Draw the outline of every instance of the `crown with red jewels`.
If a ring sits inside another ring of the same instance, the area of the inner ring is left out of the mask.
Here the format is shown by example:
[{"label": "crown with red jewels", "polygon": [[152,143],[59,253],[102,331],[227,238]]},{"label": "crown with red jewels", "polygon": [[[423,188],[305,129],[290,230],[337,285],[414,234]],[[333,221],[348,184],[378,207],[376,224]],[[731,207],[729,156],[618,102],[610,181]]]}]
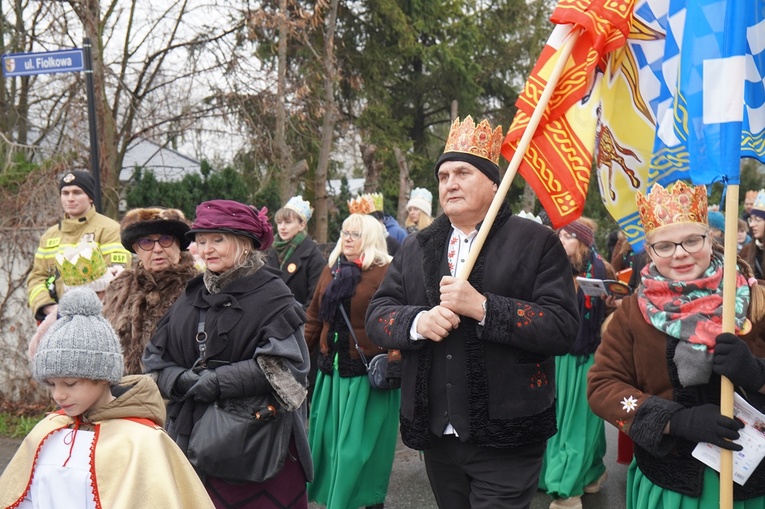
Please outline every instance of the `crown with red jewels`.
[{"label": "crown with red jewels", "polygon": [[460,124],[459,117],[452,124],[443,153],[458,152],[471,154],[488,160],[499,166],[500,150],[504,139],[502,126],[498,126],[493,130],[487,119],[483,120],[476,126],[471,116],[467,116]]},{"label": "crown with red jewels", "polygon": [[696,186],[689,186],[681,181],[676,181],[670,191],[659,184],[655,184],[647,196],[638,190],[636,197],[639,214],[646,234],[661,227],[673,224],[690,223],[708,224],[707,193],[706,186],[702,185]]}]

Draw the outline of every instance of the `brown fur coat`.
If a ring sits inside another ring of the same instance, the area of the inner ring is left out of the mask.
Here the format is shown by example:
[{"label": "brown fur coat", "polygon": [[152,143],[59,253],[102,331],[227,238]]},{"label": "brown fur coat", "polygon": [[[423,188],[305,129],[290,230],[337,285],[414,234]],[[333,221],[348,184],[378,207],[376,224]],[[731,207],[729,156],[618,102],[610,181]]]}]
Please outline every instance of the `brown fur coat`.
[{"label": "brown fur coat", "polygon": [[200,273],[195,269],[193,257],[187,252],[182,252],[180,263],[161,272],[149,272],[139,264],[132,269],[123,271],[110,285],[105,292],[103,313],[118,334],[123,350],[125,365],[125,374],[139,374],[144,372],[141,360],[145,347],[154,333],[158,322],[185,288],[188,281]]}]

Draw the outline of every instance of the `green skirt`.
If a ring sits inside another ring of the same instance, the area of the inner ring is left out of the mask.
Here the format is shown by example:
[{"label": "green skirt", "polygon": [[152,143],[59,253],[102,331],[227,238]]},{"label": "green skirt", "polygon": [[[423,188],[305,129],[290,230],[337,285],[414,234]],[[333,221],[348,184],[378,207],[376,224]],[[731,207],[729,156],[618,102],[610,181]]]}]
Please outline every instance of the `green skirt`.
[{"label": "green skirt", "polygon": [[308,498],[330,509],[353,509],[385,502],[386,495],[397,442],[400,399],[400,390],[372,390],[366,376],[342,378],[335,369],[331,376],[319,371],[310,411],[309,440],[314,466],[314,481],[308,484]]},{"label": "green skirt", "polygon": [[586,396],[587,374],[594,361],[594,355],[584,356],[565,355],[556,357],[556,406],[558,433],[548,440],[538,487],[554,497],[565,498],[582,495],[585,486],[597,480],[606,471],[603,459],[606,449],[604,422],[591,411]]},{"label": "green skirt", "polygon": [[[638,467],[634,459],[628,468],[627,481],[627,509],[703,509],[719,507],[719,477],[716,471],[710,468],[705,468],[704,472],[702,493],[700,497],[696,498],[681,494],[655,485],[646,477]],[[765,509],[765,495],[753,499],[742,501],[734,501],[733,509]]]}]

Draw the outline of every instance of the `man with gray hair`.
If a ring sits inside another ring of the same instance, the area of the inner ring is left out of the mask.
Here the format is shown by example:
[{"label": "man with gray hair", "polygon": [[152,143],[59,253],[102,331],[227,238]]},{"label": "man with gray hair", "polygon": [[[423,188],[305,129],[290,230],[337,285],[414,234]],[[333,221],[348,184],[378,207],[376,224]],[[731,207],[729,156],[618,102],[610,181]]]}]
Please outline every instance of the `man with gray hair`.
[{"label": "man with gray hair", "polygon": [[486,120],[476,126],[470,117],[453,123],[445,149],[434,170],[439,184],[439,200],[444,212],[431,226],[407,238],[368,307],[366,325],[368,336],[382,347],[402,350],[401,435],[406,446],[424,451],[426,470],[440,509],[527,508],[535,494],[547,439],[556,432],[554,356],[567,353],[577,337],[579,320],[572,275],[566,253],[553,230],[514,215],[503,204],[467,281],[453,277],[466,260],[500,182],[498,160],[503,137],[501,126],[494,131]]}]

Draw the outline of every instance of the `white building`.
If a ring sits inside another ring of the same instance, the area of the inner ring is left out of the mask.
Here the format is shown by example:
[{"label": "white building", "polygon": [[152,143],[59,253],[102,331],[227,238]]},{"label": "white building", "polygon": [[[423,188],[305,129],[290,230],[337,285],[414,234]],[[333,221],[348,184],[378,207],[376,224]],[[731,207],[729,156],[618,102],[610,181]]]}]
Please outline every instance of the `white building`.
[{"label": "white building", "polygon": [[178,181],[188,174],[200,173],[200,162],[168,147],[164,147],[152,141],[145,139],[138,139],[132,143],[126,151],[119,177],[120,182],[127,183],[132,177],[137,166],[152,171],[158,181]]}]

